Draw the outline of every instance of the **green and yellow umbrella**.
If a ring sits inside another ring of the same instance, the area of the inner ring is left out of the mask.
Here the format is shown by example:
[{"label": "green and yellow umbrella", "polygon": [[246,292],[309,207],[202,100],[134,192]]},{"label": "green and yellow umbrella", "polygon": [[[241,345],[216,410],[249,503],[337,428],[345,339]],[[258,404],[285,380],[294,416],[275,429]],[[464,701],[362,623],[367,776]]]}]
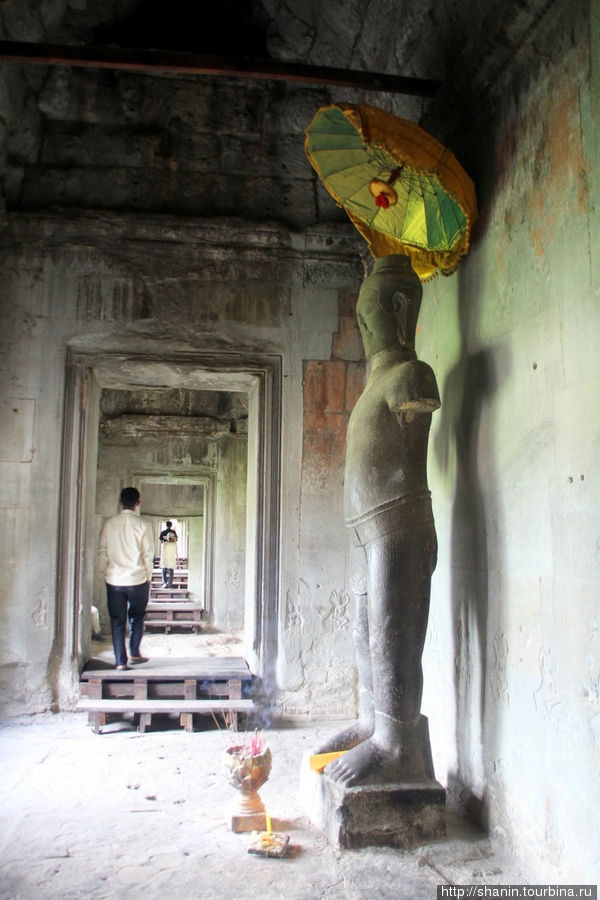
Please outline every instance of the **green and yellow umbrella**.
[{"label": "green and yellow umbrella", "polygon": [[471,227],[478,214],[473,183],[450,150],[417,125],[382,110],[362,105],[337,104],[319,109],[306,131],[305,150],[311,163],[329,192],[348,215],[367,242],[375,258],[401,252],[411,258],[413,268],[423,282],[440,273],[451,275],[469,246]]}]

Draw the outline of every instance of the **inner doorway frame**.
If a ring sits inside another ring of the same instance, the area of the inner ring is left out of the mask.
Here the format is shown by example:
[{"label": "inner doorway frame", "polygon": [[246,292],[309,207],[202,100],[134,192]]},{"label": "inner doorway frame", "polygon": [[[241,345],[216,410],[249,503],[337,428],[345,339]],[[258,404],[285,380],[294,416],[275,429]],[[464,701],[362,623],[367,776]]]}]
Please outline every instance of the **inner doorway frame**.
[{"label": "inner doorway frame", "polygon": [[147,388],[244,391],[248,394],[249,404],[245,624],[245,655],[252,672],[274,687],[277,660],[280,583],[280,535],[282,360],[280,355],[257,354],[247,355],[214,351],[180,351],[176,353],[132,353],[71,347],[67,352],[58,550],[57,612],[51,666],[54,671],[55,696],[60,705],[69,703],[78,691],[79,678],[90,644],[83,631],[87,618],[82,611],[93,595],[93,578],[97,537],[95,506],[100,392],[104,388],[135,390]]},{"label": "inner doorway frame", "polygon": [[[202,516],[204,523],[204,549],[202,567],[203,600],[205,614],[211,624],[214,613],[214,566],[216,507],[216,492],[217,470],[203,466],[186,466],[179,472],[172,467],[151,467],[135,466],[128,469],[128,484],[135,485],[141,489],[143,507],[144,490],[143,486],[148,483],[201,485],[203,489],[203,499]],[[245,533],[248,535],[248,526]]]}]

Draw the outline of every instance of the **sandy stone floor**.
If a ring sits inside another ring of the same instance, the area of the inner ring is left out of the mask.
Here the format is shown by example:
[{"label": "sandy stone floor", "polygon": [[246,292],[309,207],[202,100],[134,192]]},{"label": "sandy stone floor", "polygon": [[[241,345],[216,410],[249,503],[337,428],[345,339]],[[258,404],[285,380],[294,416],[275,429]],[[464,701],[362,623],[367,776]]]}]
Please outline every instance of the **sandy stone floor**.
[{"label": "sandy stone floor", "polygon": [[[181,730],[178,721],[154,719],[150,730],[141,735],[132,721],[114,720],[97,736],[88,727],[86,714],[60,714],[23,718],[0,727],[0,768],[2,775],[0,866],[0,898],[62,898],[125,898],[133,900],[212,898],[314,900],[318,898],[357,900],[364,898],[436,898],[436,884],[506,884],[525,880],[494,853],[485,837],[459,821],[450,818],[447,839],[405,852],[386,848],[351,851],[336,851],[309,821],[298,793],[302,755],[340,723],[310,723],[265,731],[273,756],[272,774],[260,792],[275,829],[290,834],[290,856],[283,860],[260,858],[247,853],[251,835],[231,832],[226,817],[235,792],[225,778],[222,756],[233,736],[207,719],[200,719],[193,734]],[[150,654],[155,638],[144,639],[143,652]],[[223,648],[217,635],[212,646]],[[102,654],[111,648],[97,646]],[[169,642],[161,642],[163,653]],[[184,653],[190,655],[189,640]]]}]

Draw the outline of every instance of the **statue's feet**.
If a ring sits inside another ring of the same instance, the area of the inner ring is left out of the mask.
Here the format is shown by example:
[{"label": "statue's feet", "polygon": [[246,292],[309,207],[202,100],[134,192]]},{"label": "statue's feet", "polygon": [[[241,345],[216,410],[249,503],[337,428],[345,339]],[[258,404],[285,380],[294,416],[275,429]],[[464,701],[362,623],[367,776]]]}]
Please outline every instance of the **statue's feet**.
[{"label": "statue's feet", "polygon": [[390,759],[388,754],[375,738],[372,737],[355,746],[342,756],[327,765],[323,773],[333,780],[351,786],[375,782],[394,781],[399,780],[395,777],[389,777],[396,771],[398,760]]},{"label": "statue's feet", "polygon": [[324,774],[333,780],[348,786],[357,786],[365,784],[379,784],[421,782],[432,780],[434,776],[426,719],[409,725],[399,723],[393,734],[383,734],[376,732],[370,737],[327,765],[324,770]]},{"label": "statue's feet", "polygon": [[369,738],[373,734],[374,726],[373,722],[363,720],[359,720],[350,726],[337,733],[327,740],[315,750],[315,754],[319,754],[349,750]]}]

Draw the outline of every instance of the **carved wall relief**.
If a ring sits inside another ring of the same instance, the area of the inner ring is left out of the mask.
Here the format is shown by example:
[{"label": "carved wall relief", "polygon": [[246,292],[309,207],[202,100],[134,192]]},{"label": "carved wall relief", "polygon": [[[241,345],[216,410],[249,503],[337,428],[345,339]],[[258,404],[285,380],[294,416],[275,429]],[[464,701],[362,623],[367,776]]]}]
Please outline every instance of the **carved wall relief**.
[{"label": "carved wall relief", "polygon": [[34,624],[37,628],[44,629],[48,629],[48,617],[49,595],[48,587],[46,585],[37,593],[38,603],[37,609],[33,612],[32,617]]},{"label": "carved wall relief", "polygon": [[350,601],[350,597],[347,591],[335,589],[330,595],[328,599],[329,608],[325,608],[322,623],[325,629],[329,628],[334,631],[340,631],[347,630],[350,624],[350,619],[348,611],[348,606]]}]

